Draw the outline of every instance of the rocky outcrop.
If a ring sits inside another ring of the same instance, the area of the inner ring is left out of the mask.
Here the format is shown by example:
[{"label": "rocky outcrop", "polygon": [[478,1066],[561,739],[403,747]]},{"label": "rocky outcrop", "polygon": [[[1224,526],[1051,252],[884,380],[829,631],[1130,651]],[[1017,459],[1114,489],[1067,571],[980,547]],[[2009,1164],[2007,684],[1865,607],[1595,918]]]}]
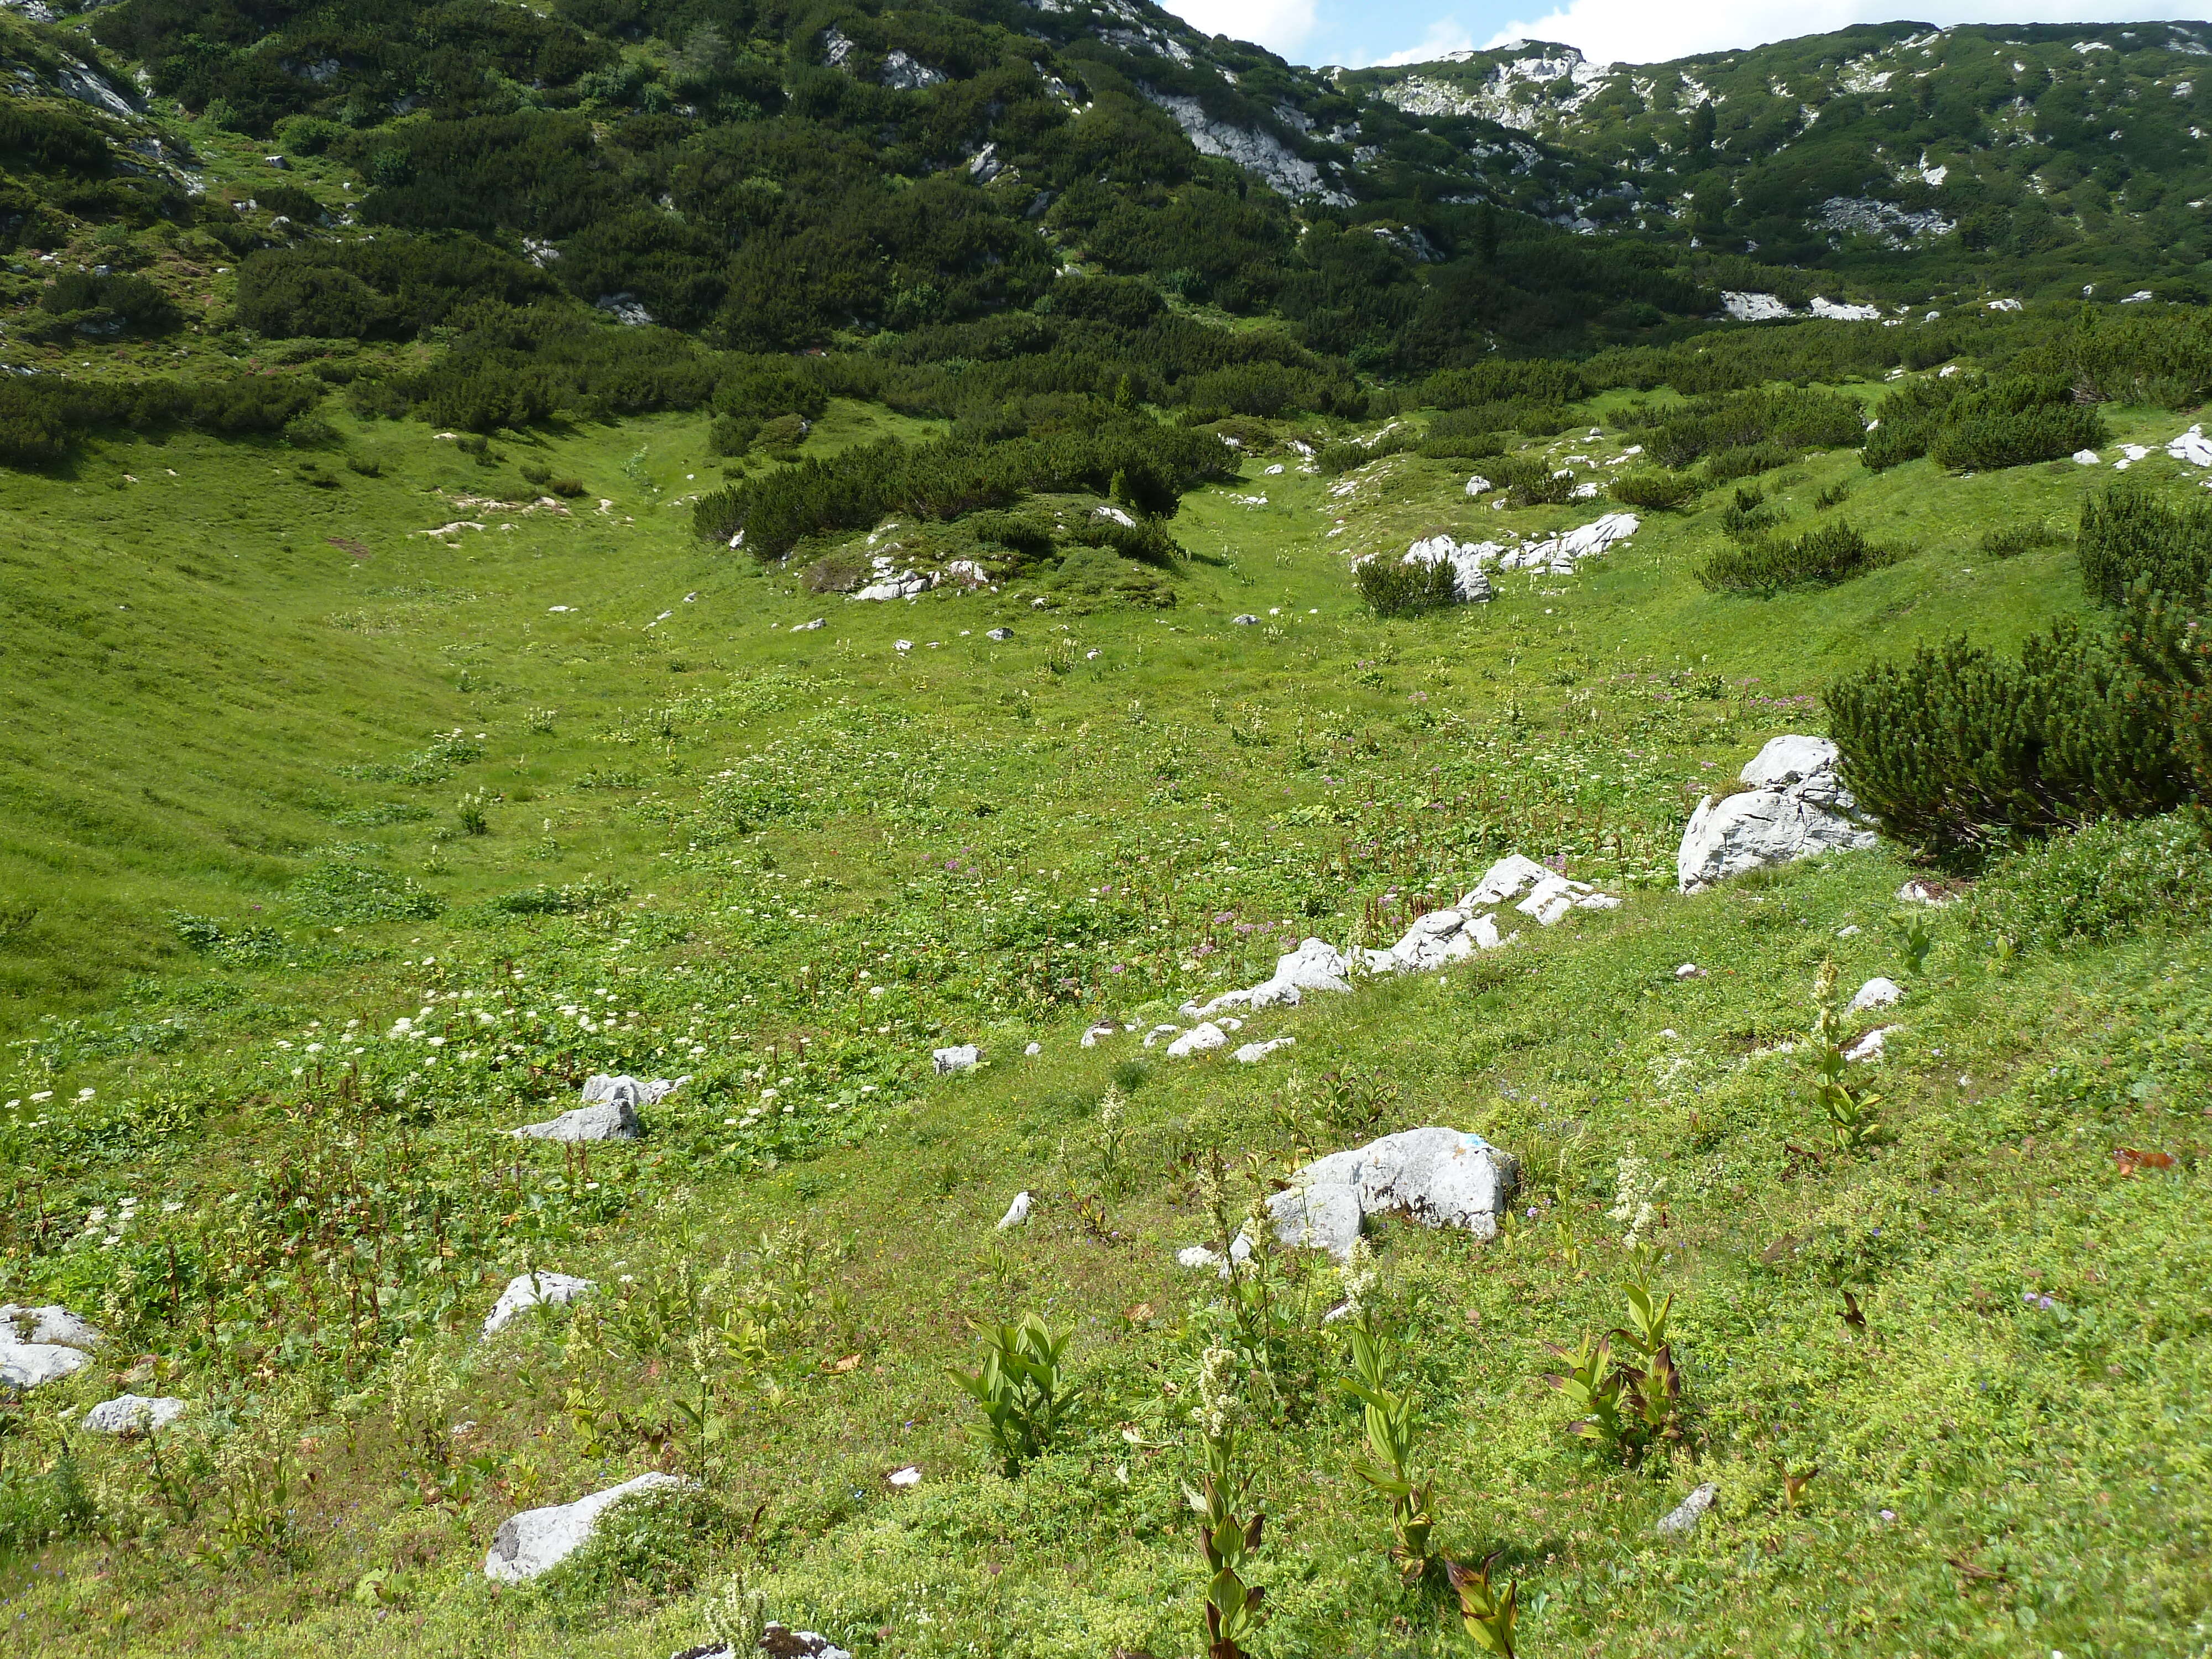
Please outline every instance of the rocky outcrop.
[{"label": "rocky outcrop", "polygon": [[544,1507],[517,1513],[501,1525],[485,1559],[485,1577],[500,1582],[522,1582],[537,1577],[565,1559],[590,1540],[602,1515],[628,1498],[655,1490],[681,1487],[687,1484],[673,1475],[653,1472],[567,1504]]},{"label": "rocky outcrop", "polygon": [[1297,1006],[1308,992],[1350,992],[1352,968],[1340,951],[1322,939],[1308,938],[1294,951],[1279,956],[1273,975],[1252,988],[1226,992],[1201,1006],[1194,1000],[1183,1005],[1181,1011],[1188,1018],[1204,1022],[1225,1011]]},{"label": "rocky outcrop", "polygon": [[1349,207],[1354,204],[1351,195],[1328,183],[1318,165],[1302,157],[1269,132],[1237,127],[1209,116],[1196,98],[1140,88],[1146,99],[1171,115],[1200,153],[1228,160],[1254,173],[1278,194],[1295,200],[1313,195],[1331,206]]},{"label": "rocky outcrop", "polygon": [[1722,296],[1723,312],[1733,320],[1747,322],[1785,319],[1796,314],[1789,304],[1778,296],[1768,293],[1727,291]]},{"label": "rocky outcrop", "polygon": [[1678,880],[1680,891],[1692,895],[1752,869],[1792,861],[1832,851],[1869,849],[1877,839],[1838,775],[1838,750],[1832,740],[1792,734],[1771,740],[1739,775],[1743,789],[1723,797],[1705,797],[1690,820],[1678,851]]},{"label": "rocky outcrop", "polygon": [[1516,935],[1501,933],[1495,908],[1509,903],[1542,927],[1553,927],[1576,909],[1602,910],[1619,907],[1620,899],[1514,854],[1493,865],[1480,883],[1453,906],[1424,914],[1392,947],[1358,953],[1370,973],[1431,971],[1481,951],[1499,949]]},{"label": "rocky outcrop", "polygon": [[1557,574],[1571,574],[1582,561],[1603,554],[1636,533],[1641,524],[1635,514],[1608,514],[1599,519],[1553,537],[1532,543],[1501,554],[1497,563],[1501,570],[1521,569],[1540,570]]}]

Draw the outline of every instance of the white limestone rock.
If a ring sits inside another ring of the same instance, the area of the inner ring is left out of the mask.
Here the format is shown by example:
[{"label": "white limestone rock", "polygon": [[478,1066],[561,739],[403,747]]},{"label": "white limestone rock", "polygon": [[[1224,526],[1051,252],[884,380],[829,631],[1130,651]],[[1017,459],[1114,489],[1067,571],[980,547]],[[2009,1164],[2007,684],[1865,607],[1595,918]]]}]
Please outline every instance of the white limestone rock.
[{"label": "white limestone rock", "polygon": [[1498,1217],[1510,1200],[1516,1171],[1512,1160],[1480,1137],[1446,1127],[1425,1127],[1385,1136],[1363,1147],[1323,1158],[1301,1170],[1294,1185],[1268,1200],[1278,1237],[1284,1243],[1326,1249],[1340,1261],[1346,1260],[1367,1217],[1400,1214],[1431,1227],[1460,1229],[1486,1239],[1495,1237]]},{"label": "white limestone rock", "polygon": [[550,1120],[523,1126],[508,1133],[517,1138],[537,1138],[570,1142],[636,1139],[641,1132],[637,1113],[639,1108],[656,1104],[690,1078],[642,1079],[626,1075],[594,1074],[585,1081],[580,1107]]},{"label": "white limestone rock", "polygon": [[105,1340],[102,1332],[58,1304],[33,1307],[10,1304],[0,1306],[0,1384],[20,1391],[31,1389],[71,1376],[90,1364],[88,1350]]},{"label": "white limestone rock", "polygon": [[1228,1046],[1229,1037],[1220,1026],[1210,1021],[1199,1024],[1169,1044],[1166,1052],[1169,1058],[1184,1058],[1194,1054],[1212,1052]]},{"label": "white limestone rock", "polygon": [[542,1507],[514,1514],[501,1525],[485,1559],[485,1576],[495,1581],[513,1583],[532,1580],[558,1565],[590,1540],[603,1513],[629,1498],[657,1489],[682,1487],[688,1483],[665,1473],[652,1472],[567,1504]]},{"label": "white limestone rock", "polygon": [[1264,1042],[1255,1042],[1243,1044],[1234,1051],[1233,1057],[1237,1063],[1248,1065],[1259,1063],[1273,1053],[1295,1044],[1296,1038],[1287,1036]]},{"label": "white limestone rock", "polygon": [[1877,976],[1865,982],[1848,1006],[1847,1012],[1853,1013],[1893,1006],[1901,1000],[1905,994],[1903,988],[1887,977]]},{"label": "white limestone rock", "polygon": [[1718,1498],[1717,1485],[1707,1482],[1695,1489],[1672,1511],[1655,1523],[1654,1532],[1662,1536],[1681,1536],[1692,1533]]},{"label": "white limestone rock", "polygon": [[481,1335],[487,1339],[502,1329],[527,1310],[540,1305],[566,1305],[596,1290],[594,1281],[559,1273],[540,1272],[519,1275],[510,1279],[483,1323]]},{"label": "white limestone rock", "polygon": [[982,1051],[978,1045],[971,1043],[939,1048],[933,1051],[933,1060],[937,1075],[945,1075],[969,1072],[976,1068],[982,1060]]},{"label": "white limestone rock", "polygon": [[793,1631],[781,1623],[771,1621],[767,1624],[757,1644],[757,1651],[774,1659],[854,1659],[852,1655],[815,1631]]},{"label": "white limestone rock", "polygon": [[1897,1024],[1875,1029],[1866,1033],[1844,1052],[1844,1058],[1848,1061],[1864,1063],[1885,1058],[1886,1042],[1888,1036],[1904,1029]]},{"label": "white limestone rock", "polygon": [[1500,570],[1522,569],[1547,571],[1557,574],[1571,574],[1583,560],[1601,555],[1632,536],[1640,527],[1640,520],[1633,514],[1610,514],[1555,537],[1532,543],[1501,554],[1497,563]]},{"label": "white limestone rock", "polygon": [[1033,1201],[1031,1194],[1026,1189],[1017,1194],[997,1224],[995,1231],[1005,1231],[1024,1224],[1031,1213]]},{"label": "white limestone rock", "polygon": [[1492,597],[1492,586],[1486,567],[1496,562],[1504,550],[1498,543],[1460,544],[1446,534],[1413,542],[1401,560],[1403,564],[1423,566],[1447,565],[1452,569],[1458,603],[1466,604],[1487,603]]},{"label": "white limestone rock", "polygon": [[1832,740],[1791,734],[1772,739],[1741,771],[1739,781],[1750,787],[1722,799],[1703,798],[1686,830],[1678,853],[1678,880],[1680,891],[1692,895],[1755,867],[1782,864],[1835,850],[1863,850],[1875,846],[1877,836],[1862,817],[1838,773],[1838,751]]},{"label": "white limestone rock", "polygon": [[1771,293],[1724,291],[1722,296],[1723,311],[1733,320],[1746,322],[1785,319],[1796,314],[1788,303]]},{"label": "white limestone rock", "polygon": [[1327,180],[1319,167],[1298,155],[1267,131],[1237,127],[1210,116],[1194,96],[1160,92],[1139,82],[1137,88],[1148,100],[1169,112],[1200,154],[1224,158],[1258,175],[1272,191],[1293,201],[1312,195],[1328,206],[1350,207],[1354,198]]},{"label": "white limestone rock", "polygon": [[146,1397],[128,1394],[94,1405],[85,1415],[82,1425],[88,1431],[114,1435],[138,1435],[151,1432],[173,1422],[188,1409],[188,1401],[175,1397]]}]

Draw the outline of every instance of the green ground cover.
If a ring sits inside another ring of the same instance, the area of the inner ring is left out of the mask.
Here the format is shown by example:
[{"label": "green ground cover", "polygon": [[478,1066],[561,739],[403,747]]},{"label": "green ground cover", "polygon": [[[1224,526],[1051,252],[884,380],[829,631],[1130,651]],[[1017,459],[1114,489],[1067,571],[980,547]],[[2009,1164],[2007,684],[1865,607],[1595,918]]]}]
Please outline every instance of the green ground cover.
[{"label": "green ground cover", "polygon": [[[1341,433],[1261,422],[1238,479],[1187,496],[1144,605],[1042,566],[984,592],[866,605],[803,585],[826,543],[769,569],[691,538],[691,498],[720,482],[705,411],[493,437],[483,461],[422,425],[358,422],[331,402],[337,442],[101,440],[62,473],[1,473],[9,700],[0,755],[6,1296],[77,1306],[115,1334],[94,1369],[0,1412],[0,1646],[21,1652],[662,1654],[774,1615],[870,1654],[1194,1652],[1206,1577],[1182,1488],[1204,1468],[1191,1408],[1208,1348],[1235,1349],[1270,1619],[1249,1645],[1263,1655],[1468,1652],[1440,1579],[1401,1585],[1386,1500],[1351,1471],[1364,1446],[1329,1263],[1279,1257],[1258,1310],[1172,1260],[1212,1231],[1206,1170],[1219,1153],[1231,1212],[1302,1154],[1428,1122],[1480,1131],[1522,1160],[1517,1218],[1498,1243],[1389,1229],[1364,1300],[1394,1346],[1441,1551],[1520,1582],[1522,1652],[2169,1654],[2204,1646],[2204,1373],[2203,851],[2164,821],[2115,832],[2119,888],[2074,904],[2090,872],[2030,854],[2001,864],[1917,941],[1889,919],[1904,865],[1859,854],[1680,899],[1671,861],[1689,807],[1776,732],[1820,729],[1820,690],[1838,672],[1958,633],[2002,647],[2088,607],[2068,533],[2106,471],[2060,463],[1966,477],[1828,452],[1709,490],[1571,576],[1506,573],[1492,605],[1383,623],[1358,608],[1348,563],[1424,535],[1553,532],[1610,502],[1495,508],[1464,487],[1488,463],[1396,455],[1310,474],[1284,440]],[[1244,1035],[1298,1040],[1254,1068],[1078,1036],[1257,978],[1299,937],[1378,945],[1508,850],[1552,858],[1628,899],[1478,962],[1252,1018]],[[1623,1323],[1639,1190],[1682,1378],[1679,1436],[1631,1465],[1578,1443],[1547,1349]],[[1069,1326],[1077,1410],[1011,1480],[945,1368],[977,1363],[971,1320]],[[1877,972],[1904,982],[1869,1146],[1838,1144],[1806,1065],[1815,975],[1832,956],[1846,991]],[[481,1553],[502,1518],[659,1466],[701,1479],[699,1495],[625,1510],[589,1555],[533,1589],[489,1587]],[[1838,586],[1748,598],[1699,584],[1735,511],[1789,535],[1845,520],[1902,556]],[[497,1132],[562,1108],[589,1071],[690,1075],[634,1146],[518,1145]],[[474,1329],[506,1276],[530,1266],[586,1274],[602,1293],[479,1344]],[[74,1416],[123,1385],[193,1399],[195,1414],[149,1445],[79,1433]],[[1634,400],[1613,392],[1529,453],[1604,477]],[[924,427],[841,403],[809,449]],[[1719,1510],[1679,1543],[1650,1523],[1705,1480]],[[2114,441],[2163,443],[2174,416],[2107,407]],[[989,1066],[934,1079],[930,1048],[975,1040]],[[2067,533],[1999,557],[1984,536],[2029,523]],[[585,486],[541,507],[525,462]],[[2154,452],[2139,474],[2178,497],[2185,469]],[[992,1231],[1018,1189],[1039,1200],[1026,1229]]]}]

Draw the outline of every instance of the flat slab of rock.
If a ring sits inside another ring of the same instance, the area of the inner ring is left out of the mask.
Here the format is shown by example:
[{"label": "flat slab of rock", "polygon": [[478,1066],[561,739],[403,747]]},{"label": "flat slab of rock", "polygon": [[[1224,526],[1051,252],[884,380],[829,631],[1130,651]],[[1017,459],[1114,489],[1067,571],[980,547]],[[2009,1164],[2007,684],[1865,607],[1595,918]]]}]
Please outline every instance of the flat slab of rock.
[{"label": "flat slab of rock", "polygon": [[83,1426],[90,1431],[121,1435],[146,1433],[166,1426],[188,1410],[188,1401],[175,1397],[145,1397],[128,1394],[96,1404],[84,1415]]},{"label": "flat slab of rock", "polygon": [[589,1540],[602,1515],[628,1498],[647,1492],[686,1485],[674,1475],[652,1472],[567,1504],[542,1507],[518,1513],[501,1523],[485,1559],[484,1575],[495,1581],[513,1583],[533,1579],[559,1564]]},{"label": "flat slab of rock", "polygon": [[88,1350],[105,1340],[101,1331],[58,1304],[34,1306],[0,1304],[0,1383],[22,1391],[71,1376],[91,1363]]},{"label": "flat slab of rock", "polygon": [[977,1044],[964,1044],[933,1050],[933,1060],[937,1075],[945,1075],[972,1071],[979,1065],[982,1058],[982,1051]]},{"label": "flat slab of rock", "polygon": [[1692,817],[1678,850],[1678,885],[1684,894],[1695,894],[1754,868],[1786,863],[1832,851],[1870,849],[1878,841],[1874,830],[1860,818],[1854,799],[1840,781],[1837,745],[1825,738],[1790,734],[1771,740],[1742,769],[1738,781],[1749,787],[1723,798],[1705,797]]},{"label": "flat slab of rock", "polygon": [[0,1304],[0,1345],[11,1340],[40,1345],[56,1344],[88,1349],[96,1346],[106,1339],[102,1332],[59,1304],[33,1306],[11,1304]]},{"label": "flat slab of rock", "polygon": [[1277,1051],[1295,1044],[1296,1037],[1285,1036],[1267,1041],[1246,1043],[1234,1050],[1233,1057],[1237,1063],[1248,1065],[1258,1063]]},{"label": "flat slab of rock", "polygon": [[1210,1052],[1227,1047],[1230,1040],[1227,1033],[1220,1026],[1210,1022],[1200,1024],[1169,1043],[1166,1052],[1170,1058],[1183,1058],[1194,1054]]},{"label": "flat slab of rock", "polygon": [[1496,1235],[1498,1217],[1510,1200],[1516,1172],[1512,1159],[1477,1135],[1433,1126],[1385,1136],[1364,1146],[1322,1158],[1300,1170],[1295,1185],[1267,1200],[1279,1241],[1288,1245],[1324,1249],[1340,1261],[1347,1260],[1369,1217],[1401,1216],[1431,1227],[1458,1229],[1487,1240]]},{"label": "flat slab of rock", "polygon": [[489,1339],[524,1312],[538,1305],[567,1305],[596,1289],[594,1281],[559,1273],[540,1272],[512,1278],[483,1323],[482,1335]]},{"label": "flat slab of rock", "polygon": [[625,1100],[571,1109],[550,1120],[520,1127],[508,1132],[513,1137],[541,1139],[569,1143],[635,1139],[641,1132],[635,1108]]}]

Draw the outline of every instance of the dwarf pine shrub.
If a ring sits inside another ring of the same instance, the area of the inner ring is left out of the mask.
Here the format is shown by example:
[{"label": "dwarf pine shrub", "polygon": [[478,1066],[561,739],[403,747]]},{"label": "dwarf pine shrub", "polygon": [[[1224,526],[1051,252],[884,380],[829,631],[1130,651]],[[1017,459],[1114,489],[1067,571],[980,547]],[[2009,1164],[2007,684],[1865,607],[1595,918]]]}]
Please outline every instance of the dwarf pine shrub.
[{"label": "dwarf pine shrub", "polygon": [[1839,522],[1818,526],[1793,540],[1755,540],[1740,547],[1718,550],[1698,570],[1698,580],[1709,591],[1741,592],[1767,598],[1790,588],[1832,586],[1896,562],[1900,552],[1873,544],[1853,525]]},{"label": "dwarf pine shrub", "polygon": [[2119,606],[2139,584],[2149,591],[2194,601],[2212,582],[2212,502],[2190,500],[2169,507],[2141,486],[2124,485],[2112,487],[2083,504],[2077,541],[2084,585],[2091,598],[2107,606]]},{"label": "dwarf pine shrub", "polygon": [[1408,563],[1384,556],[1370,557],[1353,568],[1354,581],[1361,598],[1377,617],[1413,616],[1456,605],[1462,599],[1455,571],[1448,562]]},{"label": "dwarf pine shrub", "polygon": [[2192,793],[2188,768],[2176,751],[2172,719],[2114,641],[2069,622],[2029,641],[2017,659],[2004,658],[1959,639],[1918,649],[1909,660],[1874,663],[1830,686],[1825,698],[1847,783],[1889,836],[1928,857],[1978,859],[2021,836],[2076,827],[2102,816],[2137,817],[2170,811]]}]

